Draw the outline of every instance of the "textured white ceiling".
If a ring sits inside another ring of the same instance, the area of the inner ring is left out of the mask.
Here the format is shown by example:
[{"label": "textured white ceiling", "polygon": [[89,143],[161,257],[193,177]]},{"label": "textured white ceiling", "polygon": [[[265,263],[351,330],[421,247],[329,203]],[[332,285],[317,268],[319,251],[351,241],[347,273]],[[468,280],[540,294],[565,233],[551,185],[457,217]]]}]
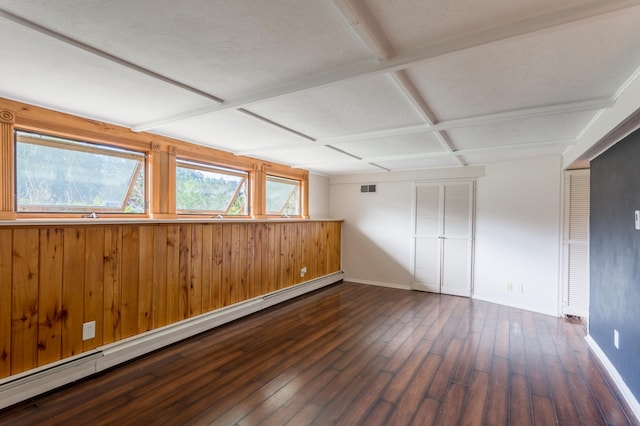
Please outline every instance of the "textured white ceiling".
[{"label": "textured white ceiling", "polygon": [[547,155],[560,155],[583,134],[599,111],[613,106],[629,78],[636,75],[640,65],[640,0],[456,0],[322,0],[236,0],[232,1],[96,0],[89,2],[77,0],[0,0],[0,39],[6,42],[0,52],[0,96],[164,135],[330,175],[475,165]]}]

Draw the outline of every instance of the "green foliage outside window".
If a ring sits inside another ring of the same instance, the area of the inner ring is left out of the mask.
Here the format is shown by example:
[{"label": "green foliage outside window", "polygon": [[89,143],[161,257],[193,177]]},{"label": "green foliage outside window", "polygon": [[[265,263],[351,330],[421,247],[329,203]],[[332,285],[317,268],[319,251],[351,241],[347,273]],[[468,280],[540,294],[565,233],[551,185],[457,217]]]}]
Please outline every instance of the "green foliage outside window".
[{"label": "green foliage outside window", "polygon": [[273,176],[267,176],[266,189],[266,200],[267,214],[273,215],[294,216],[300,215],[300,181]]},{"label": "green foliage outside window", "polygon": [[140,153],[93,144],[22,132],[16,132],[16,206],[18,212],[41,212],[60,213],[87,212],[110,213],[145,213],[145,155]]},{"label": "green foliage outside window", "polygon": [[186,213],[234,215],[248,215],[247,200],[247,176],[245,172],[208,166],[179,160],[176,169],[176,208],[179,213]]}]

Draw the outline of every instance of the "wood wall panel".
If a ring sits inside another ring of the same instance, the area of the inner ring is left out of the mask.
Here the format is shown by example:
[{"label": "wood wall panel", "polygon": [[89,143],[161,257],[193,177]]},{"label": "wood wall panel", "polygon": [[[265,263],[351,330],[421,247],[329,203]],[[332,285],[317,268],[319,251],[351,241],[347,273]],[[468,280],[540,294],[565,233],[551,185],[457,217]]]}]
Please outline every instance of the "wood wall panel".
[{"label": "wood wall panel", "polygon": [[13,242],[12,288],[11,359],[11,375],[37,367],[37,361],[38,296],[38,267],[39,233],[38,229],[23,229],[14,231]]},{"label": "wood wall panel", "polygon": [[13,237],[13,233],[11,229],[0,229],[0,377],[5,377],[11,375],[11,339],[12,335],[11,331],[12,327],[12,282],[12,267],[13,261],[12,257]]},{"label": "wood wall panel", "polygon": [[[339,271],[341,222],[292,222],[187,223],[127,224],[8,226],[0,228],[0,379],[63,359],[162,326]],[[83,322],[96,321],[96,333],[93,339],[82,340]],[[305,277],[299,277],[302,266],[308,268]]]},{"label": "wood wall panel", "polygon": [[62,265],[63,243],[63,231],[57,227],[39,230],[39,267],[38,304],[38,366],[43,365],[60,359],[62,354],[61,348],[62,332],[62,292],[63,270]]}]

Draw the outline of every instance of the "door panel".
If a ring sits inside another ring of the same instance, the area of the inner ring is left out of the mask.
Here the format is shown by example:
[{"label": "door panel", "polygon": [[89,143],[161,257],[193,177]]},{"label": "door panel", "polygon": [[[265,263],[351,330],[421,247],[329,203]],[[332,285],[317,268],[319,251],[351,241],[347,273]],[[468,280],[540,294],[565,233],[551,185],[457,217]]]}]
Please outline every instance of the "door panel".
[{"label": "door panel", "polygon": [[417,184],[415,189],[414,232],[414,278],[412,288],[419,290],[465,296],[470,297],[471,279],[473,182],[453,182],[434,184]]},{"label": "door panel", "polygon": [[416,225],[415,234],[421,236],[438,237],[440,232],[440,188],[437,186],[420,186],[416,188]]},{"label": "door panel", "polygon": [[415,240],[415,257],[421,261],[415,262],[414,277],[414,288],[426,291],[435,292],[440,292],[440,239],[434,238],[417,237]]},{"label": "door panel", "polygon": [[443,242],[443,256],[445,260],[442,267],[442,280],[441,293],[470,297],[470,240],[458,239],[445,239]]}]

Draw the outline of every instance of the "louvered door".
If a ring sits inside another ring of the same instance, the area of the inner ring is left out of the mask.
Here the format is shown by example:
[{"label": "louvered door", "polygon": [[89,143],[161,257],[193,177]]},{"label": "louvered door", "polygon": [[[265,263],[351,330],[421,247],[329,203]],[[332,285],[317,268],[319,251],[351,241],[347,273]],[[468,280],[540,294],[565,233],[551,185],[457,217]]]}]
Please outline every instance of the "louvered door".
[{"label": "louvered door", "polygon": [[563,310],[566,315],[574,315],[587,318],[589,311],[589,222],[590,196],[590,177],[589,170],[575,170],[566,173],[565,182],[565,241],[564,248],[565,256],[564,269],[565,273],[564,284],[564,303]]},{"label": "louvered door", "polygon": [[471,286],[472,233],[473,182],[456,182],[439,184],[418,184],[415,189],[414,220],[414,245],[413,258],[414,272],[413,289],[464,296],[470,296]]}]

